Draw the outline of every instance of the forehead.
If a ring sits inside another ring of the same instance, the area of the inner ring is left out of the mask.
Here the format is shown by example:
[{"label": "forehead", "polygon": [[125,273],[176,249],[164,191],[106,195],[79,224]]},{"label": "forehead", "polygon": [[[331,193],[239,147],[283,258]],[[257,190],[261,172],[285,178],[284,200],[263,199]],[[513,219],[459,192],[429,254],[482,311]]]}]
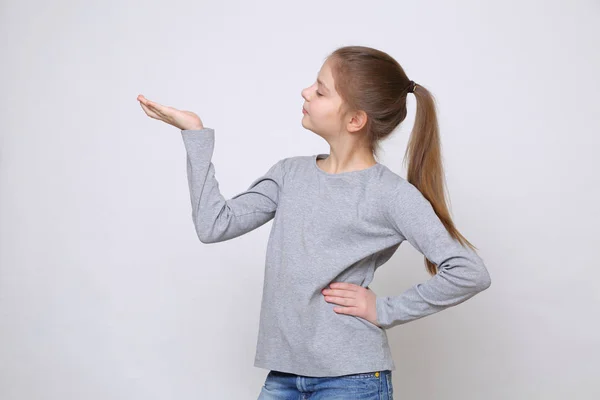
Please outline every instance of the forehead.
[{"label": "forehead", "polygon": [[333,78],[331,70],[326,62],[321,68],[317,76],[317,82],[321,85],[325,87],[327,89],[334,92]]}]

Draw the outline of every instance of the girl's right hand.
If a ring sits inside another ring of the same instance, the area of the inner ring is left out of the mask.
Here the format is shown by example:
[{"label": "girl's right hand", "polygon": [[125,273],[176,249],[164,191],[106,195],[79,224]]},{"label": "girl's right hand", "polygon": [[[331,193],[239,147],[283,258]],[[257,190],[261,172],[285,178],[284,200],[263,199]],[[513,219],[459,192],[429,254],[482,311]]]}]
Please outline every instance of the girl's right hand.
[{"label": "girl's right hand", "polygon": [[182,130],[199,130],[204,128],[202,121],[196,114],[190,111],[184,111],[173,108],[174,107],[165,106],[149,100],[140,94],[137,98],[142,108],[146,113],[146,114],[152,118],[160,120],[176,127]]}]

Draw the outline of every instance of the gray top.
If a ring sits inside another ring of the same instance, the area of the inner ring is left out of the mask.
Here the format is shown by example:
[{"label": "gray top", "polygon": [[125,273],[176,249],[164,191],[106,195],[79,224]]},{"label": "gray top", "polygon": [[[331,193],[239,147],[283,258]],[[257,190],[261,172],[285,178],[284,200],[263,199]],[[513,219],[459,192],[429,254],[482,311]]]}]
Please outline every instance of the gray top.
[{"label": "gray top", "polygon": [[[201,243],[215,243],[232,239],[257,228],[273,219],[267,250],[257,345],[254,366],[266,369],[316,377],[335,376],[396,368],[388,344],[386,329],[427,316],[463,302],[491,285],[490,277],[481,257],[451,237],[427,200],[416,187],[380,163],[362,170],[333,174],[323,171],[316,163],[316,158],[326,158],[327,154],[288,157],[277,162],[263,175],[250,184],[247,190],[225,200],[220,192],[212,159],[215,140],[214,128],[198,130],[181,130],[187,156],[187,167],[193,222]],[[326,301],[320,291],[332,282],[347,282],[366,287],[371,283],[376,269],[385,263],[405,240],[439,267],[438,274],[396,296],[378,296],[376,301],[377,325],[362,318],[333,311],[338,305]]]}]

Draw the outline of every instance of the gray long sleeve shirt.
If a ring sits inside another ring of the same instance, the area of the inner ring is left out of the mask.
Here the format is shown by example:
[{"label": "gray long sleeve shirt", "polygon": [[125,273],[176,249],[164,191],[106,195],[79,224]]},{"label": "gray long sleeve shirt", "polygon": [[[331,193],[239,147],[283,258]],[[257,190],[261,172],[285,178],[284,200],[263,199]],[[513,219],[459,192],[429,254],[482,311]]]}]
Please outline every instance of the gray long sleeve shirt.
[{"label": "gray long sleeve shirt", "polygon": [[[181,130],[187,156],[187,168],[193,220],[198,237],[202,243],[214,243],[232,239],[257,228],[273,219],[267,249],[257,345],[254,365],[260,368],[316,377],[335,376],[396,368],[389,348],[386,329],[424,317],[463,302],[491,285],[490,277],[481,257],[451,237],[427,200],[416,187],[380,163],[362,170],[333,174],[323,171],[316,163],[317,158],[326,158],[327,154],[288,157],[276,162],[265,174],[251,183],[247,190],[226,200],[220,192],[212,159],[215,141],[214,129],[206,128],[199,130]],[[396,296],[378,296],[376,300],[377,325],[357,316],[338,313],[332,309],[341,305],[326,301],[321,291],[333,282],[347,282],[366,287],[372,282],[376,268],[386,263],[405,239],[439,268],[437,274]]]}]

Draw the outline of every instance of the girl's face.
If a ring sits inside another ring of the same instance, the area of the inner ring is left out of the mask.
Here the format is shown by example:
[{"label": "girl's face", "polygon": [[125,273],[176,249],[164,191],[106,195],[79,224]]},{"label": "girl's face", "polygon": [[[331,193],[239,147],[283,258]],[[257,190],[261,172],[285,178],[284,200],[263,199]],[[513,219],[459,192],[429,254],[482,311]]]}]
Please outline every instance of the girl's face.
[{"label": "girl's face", "polygon": [[324,137],[330,137],[338,134],[340,126],[340,121],[339,108],[343,100],[339,97],[334,88],[334,80],[329,66],[326,61],[320,70],[317,76],[317,80],[309,87],[302,90],[301,94],[305,101],[303,105],[304,113],[303,111],[302,126]]}]

